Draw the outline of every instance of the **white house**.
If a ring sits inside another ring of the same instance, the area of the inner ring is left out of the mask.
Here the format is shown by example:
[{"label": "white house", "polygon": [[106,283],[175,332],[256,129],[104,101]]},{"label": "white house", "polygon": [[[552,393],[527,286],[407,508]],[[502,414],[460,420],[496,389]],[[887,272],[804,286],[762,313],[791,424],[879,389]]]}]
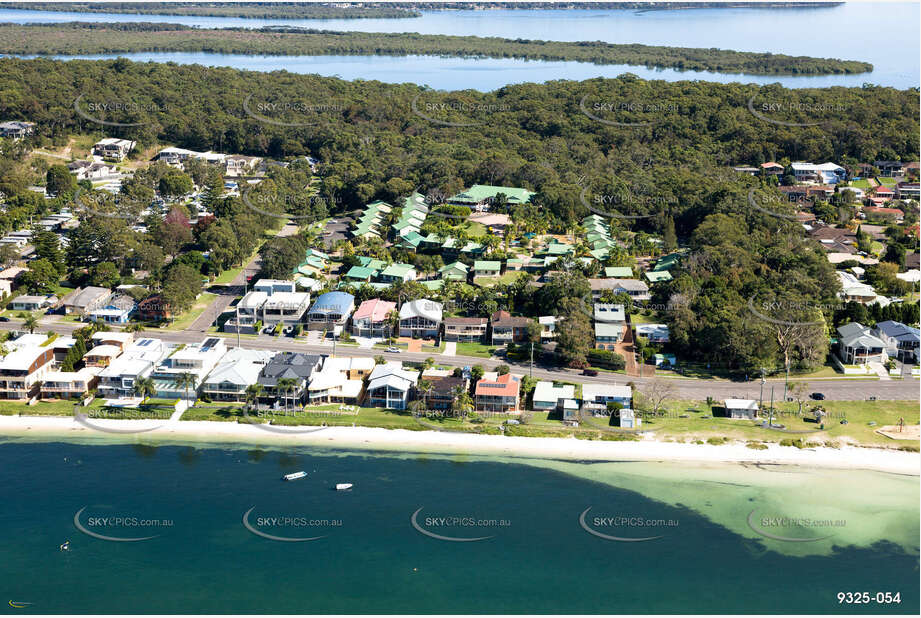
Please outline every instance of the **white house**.
[{"label": "white house", "polygon": [[201,384],[201,393],[214,401],[228,401],[241,402],[245,401],[247,387],[257,382],[261,370],[274,356],[276,352],[269,350],[255,350],[240,348],[233,348],[226,353]]},{"label": "white house", "polygon": [[533,399],[532,408],[535,410],[554,410],[564,405],[565,400],[573,400],[575,397],[575,386],[570,384],[560,385],[556,385],[552,382],[548,381],[538,381],[533,392]]},{"label": "white house", "polygon": [[584,384],[582,390],[582,410],[592,413],[607,413],[607,402],[615,402],[620,404],[625,408],[632,408],[632,387],[626,385],[604,384]]},{"label": "white house", "polygon": [[725,399],[725,406],[727,417],[735,419],[755,419],[758,413],[758,402],[754,400],[742,399],[730,399]]},{"label": "white house", "polygon": [[418,381],[418,371],[403,370],[401,362],[388,362],[376,366],[368,377],[367,386],[367,401],[369,406],[401,410],[406,408],[411,393]]},{"label": "white house", "polygon": [[114,399],[135,397],[135,385],[138,379],[149,377],[154,368],[174,347],[165,344],[161,339],[144,338],[135,342],[125,349],[122,355],[115,359],[98,374],[99,381],[97,391],[101,397]]},{"label": "white house", "polygon": [[400,322],[400,336],[418,338],[437,338],[442,321],[443,311],[443,304],[425,298],[405,303],[400,308],[399,314]]},{"label": "white house", "polygon": [[[155,368],[151,376],[157,389],[157,396],[165,399],[185,398],[188,392],[189,398],[195,398],[198,390],[205,378],[227,352],[225,341],[218,337],[209,337],[200,343],[188,345],[176,351]],[[180,375],[190,373],[194,379],[194,384],[190,385],[188,389],[179,386],[176,382]]]}]

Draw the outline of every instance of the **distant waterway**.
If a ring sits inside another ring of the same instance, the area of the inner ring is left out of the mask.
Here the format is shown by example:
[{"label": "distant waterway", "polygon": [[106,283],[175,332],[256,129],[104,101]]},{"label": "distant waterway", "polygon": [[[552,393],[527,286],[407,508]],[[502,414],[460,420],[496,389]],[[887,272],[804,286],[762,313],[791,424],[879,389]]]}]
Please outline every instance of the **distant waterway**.
[{"label": "distant waterway", "polygon": [[[0,10],[0,21],[20,23],[75,21],[114,22],[136,21],[180,23],[201,27],[252,27],[292,25],[326,30],[491,36],[562,41],[599,40],[608,42],[724,49],[870,61],[875,69],[867,74],[828,76],[756,76],[660,70],[632,66],[494,59],[443,58],[434,56],[384,57],[325,56],[284,58],[240,55],[168,53],[164,54],[127,54],[132,58],[205,64],[263,71],[284,68],[293,72],[398,83],[408,82],[427,84],[438,89],[472,89],[487,91],[512,83],[615,76],[628,71],[645,78],[670,80],[703,79],[723,82],[780,83],[788,87],[860,86],[870,83],[903,89],[921,86],[921,37],[918,26],[921,6],[917,3],[884,3],[850,2],[835,7],[803,8],[704,9],[639,11],[607,10],[569,10],[425,11],[421,17],[400,19],[276,20],[233,18]],[[868,24],[885,24],[885,36],[867,33]]]}]

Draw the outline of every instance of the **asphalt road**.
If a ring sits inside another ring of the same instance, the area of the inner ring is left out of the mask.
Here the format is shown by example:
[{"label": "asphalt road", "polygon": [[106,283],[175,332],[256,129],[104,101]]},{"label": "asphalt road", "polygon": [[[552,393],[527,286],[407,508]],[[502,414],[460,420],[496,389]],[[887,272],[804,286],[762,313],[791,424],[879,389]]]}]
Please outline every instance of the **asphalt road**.
[{"label": "asphalt road", "polygon": [[[488,370],[507,363],[515,373],[526,374],[531,373],[535,378],[551,380],[567,380],[581,383],[624,384],[631,382],[639,388],[654,379],[649,377],[629,377],[622,374],[602,373],[597,376],[584,376],[576,370],[535,365],[532,370],[527,364],[507,362],[501,359],[486,359],[477,357],[449,356],[427,353],[388,353],[378,349],[365,349],[352,346],[337,345],[336,355],[368,357],[382,356],[386,359],[421,362],[430,357],[442,365],[463,367],[479,364]],[[867,400],[870,396],[882,400],[919,400],[919,380],[911,378],[902,380],[896,379],[886,381],[873,378],[834,378],[808,381],[808,392],[821,392],[830,400]],[[715,399],[735,398],[760,399],[761,381],[737,382],[719,379],[658,378],[673,386],[675,398],[704,400],[709,396]],[[286,337],[260,335],[240,338],[242,348],[322,354],[332,354],[333,345],[311,345]],[[179,343],[197,343],[206,335],[199,330],[171,331],[152,329],[144,331],[140,335],[159,338],[165,341]],[[51,331],[66,335],[85,325],[58,321],[52,316],[42,318],[40,332]],[[783,398],[784,382],[783,378],[766,380],[763,393],[765,402],[770,400],[772,387],[776,401]],[[0,330],[21,330],[21,320],[0,323]],[[229,346],[236,346],[236,336],[225,335]]]}]

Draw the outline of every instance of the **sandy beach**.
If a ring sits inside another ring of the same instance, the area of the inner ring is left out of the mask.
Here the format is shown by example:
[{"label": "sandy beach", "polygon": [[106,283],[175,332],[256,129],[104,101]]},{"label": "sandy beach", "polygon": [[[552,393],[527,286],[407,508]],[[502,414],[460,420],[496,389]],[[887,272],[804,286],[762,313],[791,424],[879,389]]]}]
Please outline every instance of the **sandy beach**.
[{"label": "sandy beach", "polygon": [[854,447],[801,449],[770,444],[766,450],[751,449],[741,442],[718,445],[667,442],[650,439],[635,441],[594,441],[571,438],[537,438],[360,427],[263,427],[245,424],[202,421],[178,421],[92,419],[93,428],[68,417],[22,416],[0,416],[0,436],[40,439],[103,439],[107,441],[153,441],[157,442],[310,446],[367,450],[513,456],[569,460],[612,461],[664,461],[784,464],[844,469],[859,469],[913,475],[921,474],[921,454],[894,450]]}]

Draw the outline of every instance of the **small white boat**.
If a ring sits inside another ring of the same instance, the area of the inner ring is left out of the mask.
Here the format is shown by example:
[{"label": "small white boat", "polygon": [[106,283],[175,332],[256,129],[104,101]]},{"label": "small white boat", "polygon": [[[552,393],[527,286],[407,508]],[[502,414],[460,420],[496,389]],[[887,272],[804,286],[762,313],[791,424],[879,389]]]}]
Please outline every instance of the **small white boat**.
[{"label": "small white boat", "polygon": [[347,490],[352,488],[354,484],[348,483],[337,483],[336,486],[336,490]]},{"label": "small white boat", "polygon": [[304,471],[299,471],[294,473],[284,475],[283,479],[286,481],[291,481],[303,478],[307,476],[307,473]]}]

